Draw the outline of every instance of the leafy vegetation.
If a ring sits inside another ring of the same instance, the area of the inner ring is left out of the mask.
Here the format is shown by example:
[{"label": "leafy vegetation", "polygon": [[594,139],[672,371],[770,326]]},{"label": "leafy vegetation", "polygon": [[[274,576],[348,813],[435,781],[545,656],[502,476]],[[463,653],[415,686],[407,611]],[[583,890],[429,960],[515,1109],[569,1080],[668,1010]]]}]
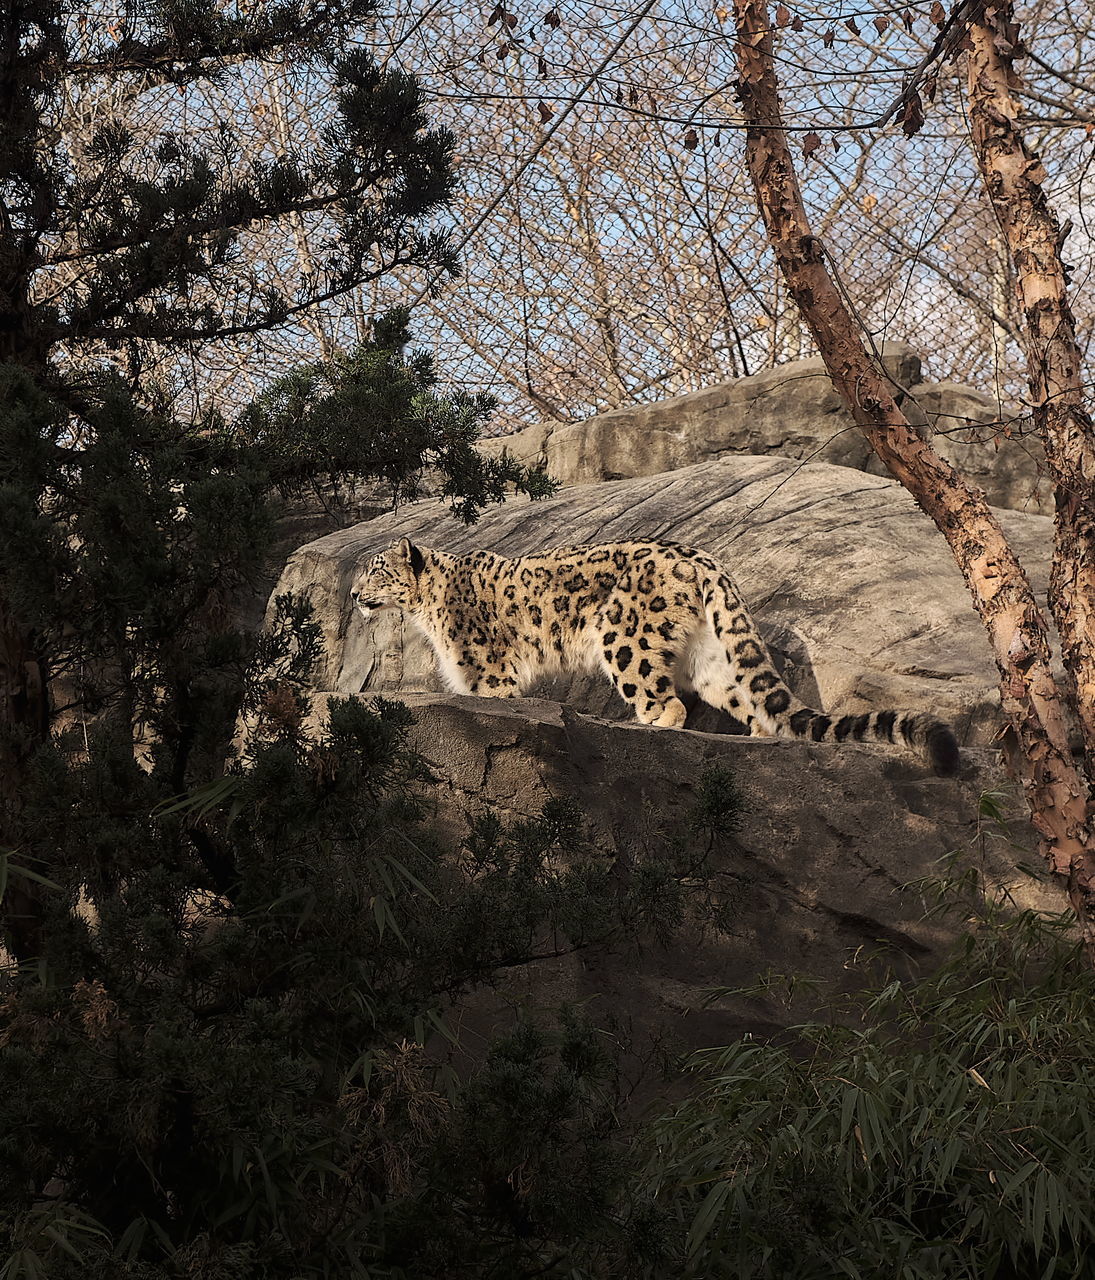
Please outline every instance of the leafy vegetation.
[{"label": "leafy vegetation", "polygon": [[[550,1257],[617,1255],[624,1244],[601,1241],[603,1216],[618,1216],[620,1233],[641,1229],[639,1209],[620,1204],[624,1147],[614,1098],[612,1057],[594,1031],[570,1017],[556,1036],[522,1024],[464,1085],[441,1065],[447,1002],[500,969],[605,940],[640,918],[677,913],[681,886],[674,874],[626,873],[586,843],[576,813],[554,802],[533,822],[479,821],[461,849],[447,855],[429,833],[429,768],[407,743],[408,712],[398,704],[331,701],[319,732],[307,730],[301,700],[264,706],[263,732],[249,759],[223,780],[153,810],[156,777],[103,732],[38,758],[28,809],[36,814],[35,866],[46,868],[44,948],[33,973],[7,985],[0,1036],[0,1221],[9,1241],[3,1277],[352,1276],[542,1273]],[[205,868],[219,864],[222,888],[213,890]],[[95,911],[73,910],[80,895]]]},{"label": "leafy vegetation", "polygon": [[919,981],[886,981],[795,1030],[789,1044],[742,1042],[702,1054],[693,1063],[697,1093],[658,1124],[650,1169],[659,1199],[675,1198],[682,1225],[688,1224],[688,1274],[707,1277],[868,1278],[1006,1280],[1095,1276],[1095,1224],[1090,1191],[1095,1155],[1095,1089],[1089,1068],[1095,1046],[1095,975],[1076,963],[1076,944],[1064,920],[996,908],[974,924],[956,954],[936,975]]},{"label": "leafy vegetation", "polygon": [[[432,226],[452,190],[452,137],[429,127],[413,77],[378,67],[354,36],[373,4],[261,4],[234,14],[174,0],[133,6],[110,28],[63,4],[9,9],[0,18],[7,70],[0,97],[7,126],[0,142],[0,256],[6,265],[0,321],[0,938],[6,949],[0,991],[0,1276],[219,1277],[360,1274],[387,1254],[387,1215],[409,1191],[452,1103],[417,1064],[447,1000],[503,963],[519,963],[540,929],[584,945],[588,857],[561,873],[563,827],[550,827],[523,878],[560,881],[528,906],[506,896],[507,842],[497,844],[497,876],[478,875],[464,853],[442,857],[426,823],[428,770],[406,742],[407,713],[392,706],[329,705],[320,725],[306,725],[305,684],[320,642],[305,601],[283,597],[264,636],[243,630],[237,602],[259,579],[281,497],[352,476],[406,498],[426,467],[465,521],[512,489],[535,496],[551,489],[543,475],[473,449],[491,401],[440,393],[431,359],[410,349],[406,313],[382,315],[354,351],[288,375],[236,416],[195,406],[163,375],[179,352],[292,324],[292,316],[398,268],[442,275],[456,266],[445,235]],[[251,75],[256,61],[273,56],[327,78],[331,111],[309,147],[243,161],[230,133],[122,127],[106,106],[183,86],[192,99]],[[305,219],[315,266],[307,286],[287,294],[245,269],[241,239]],[[74,82],[103,94],[102,126],[73,137],[64,103]],[[239,760],[231,745],[241,713],[261,725],[251,753]]]}]

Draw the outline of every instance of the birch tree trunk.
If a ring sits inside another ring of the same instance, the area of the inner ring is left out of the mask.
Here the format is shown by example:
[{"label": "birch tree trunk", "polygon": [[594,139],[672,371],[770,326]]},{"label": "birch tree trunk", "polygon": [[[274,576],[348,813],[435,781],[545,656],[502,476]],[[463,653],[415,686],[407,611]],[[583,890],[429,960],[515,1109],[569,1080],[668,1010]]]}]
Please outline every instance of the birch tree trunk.
[{"label": "birch tree trunk", "polygon": [[946,537],[988,634],[1000,677],[1001,699],[1015,735],[1009,761],[1021,781],[1046,864],[1064,883],[1080,923],[1088,956],[1095,963],[1095,852],[1086,781],[1074,764],[1068,743],[1063,694],[1051,674],[1047,621],[1036,601],[1023,568],[980,491],[971,487],[912,427],[893,399],[887,374],[865,348],[861,334],[826,263],[823,245],[811,232],[782,121],[769,18],[764,0],[734,0],[739,79],[737,87],[746,124],[746,159],[755,194],[778,265],[825,362],[834,385],[876,453]]},{"label": "birch tree trunk", "polygon": [[1089,781],[1095,768],[1095,499],[1095,433],[1084,405],[1082,366],[1060,250],[1060,228],[1042,187],[1047,176],[1039,158],[1027,148],[1017,122],[1022,109],[1013,92],[1020,84],[1012,63],[1020,41],[1009,0],[975,9],[970,23],[967,68],[971,136],[986,191],[998,219],[1013,266],[1022,316],[1034,420],[1042,436],[1055,490],[1055,543],[1049,602],[1060,638],[1064,663],[1075,685],[1076,709],[1083,730]]}]

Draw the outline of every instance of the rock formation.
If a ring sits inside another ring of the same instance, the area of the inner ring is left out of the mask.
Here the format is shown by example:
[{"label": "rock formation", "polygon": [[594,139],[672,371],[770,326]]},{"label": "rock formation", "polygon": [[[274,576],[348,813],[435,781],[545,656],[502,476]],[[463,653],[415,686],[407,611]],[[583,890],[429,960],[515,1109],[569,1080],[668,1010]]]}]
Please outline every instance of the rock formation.
[{"label": "rock formation", "polygon": [[[668,402],[616,411],[579,425],[534,428],[483,447],[510,447],[522,460],[543,462],[567,486],[547,502],[511,501],[467,528],[438,500],[421,501],[309,542],[290,557],[276,589],[310,595],[327,649],[316,679],[318,714],[328,694],[399,696],[416,712],[414,738],[440,777],[438,820],[459,840],[467,812],[488,805],[512,816],[532,816],[548,796],[573,795],[588,815],[590,839],[607,856],[623,858],[678,827],[707,765],[728,766],[747,797],[744,826],[719,852],[718,881],[732,925],[723,936],[691,926],[668,949],[634,945],[545,962],[513,980],[498,998],[548,1004],[564,999],[594,1001],[593,1011],[677,1048],[725,1039],[740,1029],[784,1025],[787,1015],[772,1002],[730,999],[705,1012],[704,990],[749,982],[768,967],[843,982],[848,953],[881,941],[903,965],[936,959],[959,925],[925,920],[920,894],[909,883],[940,872],[939,858],[973,846],[989,884],[1015,880],[1013,848],[979,834],[977,796],[1002,784],[991,742],[1000,720],[996,673],[984,635],[945,542],[899,485],[879,475],[816,362],[807,361]],[[515,702],[443,695],[426,641],[394,611],[365,622],[348,608],[349,586],[363,560],[403,536],[453,552],[485,547],[516,557],[555,545],[640,538],[694,544],[717,556],[736,578],[788,681],[805,701],[839,713],[891,707],[930,711],[952,721],[964,746],[965,765],[958,779],[934,779],[921,762],[893,748],[742,738],[709,708],[695,707],[686,733],[617,722],[629,713],[601,676],[558,679]],[[995,409],[968,389],[924,385],[918,357],[897,346],[886,357],[908,405],[997,498],[1029,510],[999,512],[1039,590],[1044,589],[1052,534],[1034,458],[958,439],[970,420],[995,420]],[[459,1014],[483,1026],[498,1012],[485,996]]]},{"label": "rock formation", "polygon": [[[947,854],[962,850],[973,856],[990,885],[1009,883],[1021,902],[1057,906],[1052,893],[1014,871],[1013,850],[997,836],[982,836],[978,815],[979,793],[999,782],[991,752],[972,751],[959,778],[939,779],[894,749],[770,740],[612,724],[555,702],[403,694],[415,717],[412,740],[438,774],[437,820],[455,847],[467,832],[467,815],[489,807],[506,819],[533,817],[550,797],[572,796],[585,814],[590,842],[605,855],[625,861],[680,833],[699,842],[687,826],[704,769],[717,765],[733,776],[746,802],[738,831],[717,842],[712,890],[728,921],[724,933],[692,921],[667,945],[622,938],[612,947],[551,959],[511,974],[496,994],[479,996],[461,1010],[476,1026],[494,1021],[501,1005],[516,1003],[549,1009],[562,1002],[580,1003],[602,1024],[610,1018],[642,1042],[658,1039],[664,1048],[685,1049],[728,1040],[744,1029],[758,1031],[787,1024],[792,1014],[776,999],[727,996],[708,1008],[709,989],[749,985],[768,970],[849,985],[848,958],[859,949],[880,950],[899,972],[938,960],[962,927],[962,919],[924,915],[930,893],[914,882],[940,877]],[[320,696],[313,714],[321,720],[326,699]]]},{"label": "rock formation", "polygon": [[[507,450],[527,465],[541,464],[563,484],[585,484],[659,473],[732,454],[775,455],[806,461],[820,461],[880,474],[883,468],[836,395],[820,358],[788,364],[664,401],[623,407],[575,424],[540,424],[484,444],[486,451]],[[954,383],[925,383],[920,357],[904,343],[886,343],[883,357],[894,384],[894,394],[915,426],[932,435],[936,449],[984,490],[992,504],[1052,515],[1052,494],[1041,470],[1042,454],[1027,421],[980,392]]]}]

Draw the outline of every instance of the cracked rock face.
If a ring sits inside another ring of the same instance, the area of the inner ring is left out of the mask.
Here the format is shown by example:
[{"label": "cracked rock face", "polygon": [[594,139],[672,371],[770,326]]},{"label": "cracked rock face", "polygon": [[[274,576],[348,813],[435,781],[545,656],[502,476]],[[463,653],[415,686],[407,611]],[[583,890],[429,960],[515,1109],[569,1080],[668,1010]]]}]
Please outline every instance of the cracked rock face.
[{"label": "cracked rock face", "polygon": [[[467,833],[467,815],[488,806],[508,819],[534,816],[549,797],[572,797],[583,811],[589,841],[604,855],[625,861],[676,835],[698,841],[688,826],[700,777],[712,764],[730,771],[746,801],[740,828],[714,845],[712,889],[727,918],[722,934],[691,919],[667,946],[644,939],[624,939],[508,974],[500,991],[463,1005],[455,1020],[487,1031],[513,1002],[549,1009],[563,1002],[584,1003],[601,1026],[613,1022],[640,1044],[656,1041],[669,1052],[725,1042],[744,1029],[761,1031],[790,1024],[792,1014],[776,999],[729,996],[705,1008],[709,989],[750,984],[769,969],[848,985],[848,958],[859,948],[881,948],[899,973],[937,962],[960,930],[962,919],[925,918],[925,898],[911,882],[940,875],[939,861],[954,850],[970,850],[990,886],[1019,881],[1006,843],[978,838],[977,803],[981,790],[999,783],[991,752],[973,752],[959,778],[938,779],[895,749],[752,739],[607,722],[543,700],[499,700],[412,693],[405,698],[416,719],[411,738],[439,775],[437,820],[452,843]],[[1060,909],[1056,895],[1028,880],[1014,890],[1022,903]],[[321,717],[326,697],[318,696],[313,713]]]},{"label": "cracked rock face", "polygon": [[[846,467],[781,459],[734,456],[661,474],[571,488],[542,503],[515,500],[489,511],[469,529],[437,501],[423,501],[309,543],[291,556],[276,591],[305,591],[311,596],[326,644],[326,659],[315,686],[345,693],[391,693],[440,689],[428,642],[396,612],[385,611],[367,624],[349,608],[348,589],[360,563],[401,535],[453,553],[484,547],[515,557],[560,544],[635,539],[673,541],[695,545],[718,557],[735,578],[794,690],[806,701],[838,714],[890,708],[930,711],[950,721],[965,745],[989,743],[1000,721],[997,675],[984,634],[945,541],[897,483]],[[1043,590],[1052,538],[1050,518],[1002,510],[1000,517],[1039,590]],[[619,717],[627,713],[606,681],[598,676],[555,681],[534,691],[593,713]],[[701,705],[689,719],[689,728],[724,729],[730,726]]]},{"label": "cracked rock face", "polygon": [[[660,402],[621,407],[580,423],[545,423],[482,444],[486,452],[508,451],[523,462],[542,465],[563,484],[586,484],[668,471],[729,454],[778,455],[795,459],[828,462],[882,475],[884,469],[836,395],[820,358],[793,362]],[[923,381],[921,358],[905,343],[889,342],[883,348],[885,365],[894,383],[893,394],[914,425],[933,437],[935,448],[985,491],[990,503],[1048,515],[1053,512],[1052,488],[1042,474],[1043,455],[1026,422],[979,391],[950,382],[934,384]],[[1004,424],[1010,429],[1005,437],[996,428]]]}]

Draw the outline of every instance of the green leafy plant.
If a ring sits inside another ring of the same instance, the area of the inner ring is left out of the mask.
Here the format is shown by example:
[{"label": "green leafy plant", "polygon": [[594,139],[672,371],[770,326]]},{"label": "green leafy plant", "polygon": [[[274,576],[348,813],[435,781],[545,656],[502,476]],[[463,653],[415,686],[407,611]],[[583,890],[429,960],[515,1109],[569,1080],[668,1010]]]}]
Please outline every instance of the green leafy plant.
[{"label": "green leafy plant", "polygon": [[1095,975],[1076,962],[1076,946],[1065,919],[990,907],[965,936],[959,951],[937,974],[918,981],[891,979],[837,1007],[837,1015],[795,1027],[787,1044],[742,1042],[697,1056],[692,1066],[699,1091],[658,1124],[651,1168],[659,1198],[672,1199],[688,1230],[688,1274],[716,1277],[966,1278],[1085,1277],[1095,1274],[1095,1222],[1090,1191],[1095,1155],[1095,1091],[1089,1067],[1095,1045]]},{"label": "green leafy plant", "polygon": [[673,1226],[631,1178],[610,1042],[576,1016],[566,1016],[555,1033],[524,1022],[491,1049],[468,1080],[456,1078],[442,1061],[453,1039],[444,1014],[458,996],[507,969],[609,942],[628,943],[639,921],[675,911],[680,876],[647,874],[653,858],[629,868],[596,851],[574,806],[554,800],[533,818],[509,823],[480,816],[461,847],[448,850],[430,835],[431,769],[409,744],[410,715],[400,703],[332,699],[317,730],[307,729],[306,703],[296,694],[264,701],[252,749],[229,775],[160,801],[156,779],[106,723],[37,756],[27,806],[42,828],[37,844],[52,874],[41,898],[43,949],[34,969],[12,969],[0,999],[0,1259],[10,1276],[111,1277],[445,1276],[464,1267],[487,1274],[624,1274],[641,1257],[671,1256]]}]

